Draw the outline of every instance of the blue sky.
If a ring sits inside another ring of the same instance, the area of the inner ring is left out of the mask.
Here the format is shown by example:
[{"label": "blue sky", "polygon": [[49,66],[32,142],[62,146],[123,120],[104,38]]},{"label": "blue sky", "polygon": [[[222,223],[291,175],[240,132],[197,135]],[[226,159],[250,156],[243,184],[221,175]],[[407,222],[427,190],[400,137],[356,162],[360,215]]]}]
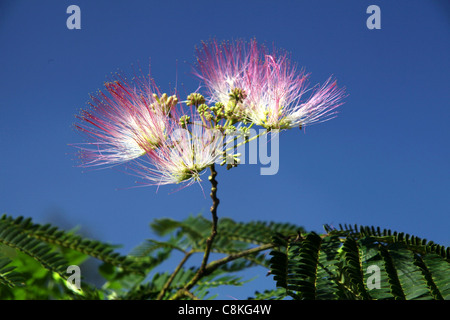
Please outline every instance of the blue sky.
[{"label": "blue sky", "polygon": [[[189,73],[195,46],[213,37],[221,40],[254,38],[258,41],[289,51],[292,59],[310,73],[310,83],[322,83],[332,74],[349,93],[336,119],[301,130],[285,131],[280,138],[280,167],[277,175],[261,176],[259,164],[241,166],[228,171],[221,167],[218,174],[220,205],[217,214],[241,221],[262,220],[294,223],[321,232],[323,224],[353,224],[372,225],[408,233],[450,246],[450,162],[449,133],[450,11],[447,1],[267,1],[263,0],[233,1],[2,1],[0,12],[0,212],[31,217],[38,223],[53,222],[65,228],[77,226],[94,238],[123,246],[121,252],[126,253],[147,238],[152,237],[148,225],[154,218],[167,217],[178,219],[202,212],[209,217],[210,200],[197,184],[172,194],[174,187],[133,188],[136,178],[116,170],[84,171],[75,166],[72,143],[82,142],[83,137],[73,129],[74,117],[88,102],[90,93],[98,91],[111,74],[119,69],[128,74],[137,63],[147,69],[150,58],[152,74],[162,90],[169,91],[176,85],[181,92],[193,92],[200,83]],[[67,6],[75,4],[81,8],[81,30],[70,30],[66,28]],[[222,292],[222,297],[247,298],[255,288],[263,290],[268,282],[261,271],[261,280],[249,288]],[[368,30],[366,8],[374,3],[381,8],[381,30]]]}]

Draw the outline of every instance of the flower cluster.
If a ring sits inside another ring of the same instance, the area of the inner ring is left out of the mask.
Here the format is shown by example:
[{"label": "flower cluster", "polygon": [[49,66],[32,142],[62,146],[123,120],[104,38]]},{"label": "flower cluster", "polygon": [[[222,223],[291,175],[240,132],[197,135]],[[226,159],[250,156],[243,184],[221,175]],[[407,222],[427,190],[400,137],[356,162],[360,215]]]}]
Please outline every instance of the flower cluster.
[{"label": "flower cluster", "polygon": [[204,83],[209,92],[211,101],[221,101],[231,110],[238,113],[240,121],[244,119],[267,129],[288,129],[296,127],[302,127],[329,119],[335,114],[334,110],[341,105],[344,93],[342,89],[338,89],[335,81],[328,79],[325,84],[315,89],[308,99],[304,99],[306,92],[311,90],[307,88],[307,75],[300,71],[290,62],[287,53],[281,51],[267,52],[266,48],[258,44],[254,39],[249,42],[240,41],[218,44],[216,40],[205,44],[197,51],[198,57],[198,67],[195,73]]},{"label": "flower cluster", "polygon": [[[131,80],[118,76],[112,81],[105,84],[106,91],[91,97],[90,109],[82,110],[76,127],[90,138],[89,142],[76,145],[80,150],[82,166],[110,166],[127,163],[141,177],[152,185],[185,183],[189,185],[199,180],[205,169],[217,163],[223,164],[227,163],[229,168],[239,162],[235,155],[229,154],[231,139],[226,137],[231,133],[246,132],[253,124],[265,128],[267,132],[301,127],[331,119],[335,114],[335,109],[342,104],[344,93],[330,77],[323,85],[311,89],[306,87],[308,76],[291,64],[286,53],[279,51],[269,52],[254,40],[249,42],[239,41],[218,43],[214,40],[197,48],[197,67],[193,73],[203,81],[206,98],[197,91],[191,94],[183,101],[176,95],[161,94],[153,79],[145,77],[135,77]],[[309,98],[304,96],[310,91]]]}]

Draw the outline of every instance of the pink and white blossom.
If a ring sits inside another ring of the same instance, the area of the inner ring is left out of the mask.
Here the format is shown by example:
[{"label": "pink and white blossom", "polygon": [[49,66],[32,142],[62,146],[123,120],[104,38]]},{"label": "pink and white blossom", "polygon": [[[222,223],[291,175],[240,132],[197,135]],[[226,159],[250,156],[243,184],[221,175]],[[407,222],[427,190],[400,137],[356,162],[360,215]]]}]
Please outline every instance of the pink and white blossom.
[{"label": "pink and white blossom", "polygon": [[245,106],[240,102],[232,101],[230,94],[234,89],[239,89],[248,94],[250,90],[252,78],[252,73],[258,73],[263,70],[258,69],[259,64],[258,60],[262,47],[258,47],[256,41],[245,42],[240,40],[232,42],[224,42],[219,44],[216,40],[207,43],[203,43],[201,48],[197,49],[197,67],[193,73],[202,80],[206,88],[209,99],[209,103],[220,102],[225,105],[225,112],[232,107],[234,112],[239,112],[245,115],[246,110]]},{"label": "pink and white blossom", "polygon": [[[252,40],[248,42],[238,41],[219,44],[214,40],[208,44],[204,43],[201,49],[197,50],[198,59],[197,68],[194,72],[204,83],[212,101],[230,104],[230,93],[236,88],[245,91],[245,97],[238,107],[239,111],[250,121],[268,129],[287,129],[305,126],[330,119],[335,115],[335,109],[341,105],[344,94],[344,90],[338,88],[335,81],[328,79],[324,85],[312,89],[307,86],[308,75],[291,63],[286,52],[272,50],[270,54],[265,47]],[[314,92],[305,100],[305,94],[310,91]]]},{"label": "pink and white blossom", "polygon": [[201,176],[205,169],[217,162],[223,157],[224,139],[220,131],[211,129],[202,125],[200,120],[197,116],[190,114],[190,121],[191,125],[188,131],[175,121],[172,121],[170,127],[167,137],[159,145],[157,149],[151,149],[147,150],[147,155],[142,162],[133,167],[136,174],[150,185],[160,185],[185,183],[186,185],[190,185],[195,182],[201,181]]},{"label": "pink and white blossom", "polygon": [[106,93],[100,92],[95,96],[91,96],[90,110],[82,110],[78,117],[79,121],[76,125],[77,129],[86,134],[91,141],[76,145],[80,150],[80,156],[83,166],[115,165],[124,163],[144,155],[148,149],[156,148],[161,142],[165,134],[168,118],[165,106],[160,104],[157,97],[159,93],[156,86],[152,80],[133,79],[131,83],[122,77],[117,80],[105,84]]}]

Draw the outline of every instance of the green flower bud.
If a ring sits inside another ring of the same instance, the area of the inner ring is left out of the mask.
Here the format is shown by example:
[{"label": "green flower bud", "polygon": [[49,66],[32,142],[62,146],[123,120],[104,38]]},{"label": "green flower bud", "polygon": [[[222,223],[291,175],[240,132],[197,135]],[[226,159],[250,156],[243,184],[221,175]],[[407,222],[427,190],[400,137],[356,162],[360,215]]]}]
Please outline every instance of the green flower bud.
[{"label": "green flower bud", "polygon": [[197,107],[202,104],[205,103],[206,100],[205,99],[201,94],[197,93],[191,93],[187,98],[187,104],[188,106],[193,105],[196,107]]},{"label": "green flower bud", "polygon": [[231,101],[235,102],[237,105],[237,103],[241,103],[246,99],[247,95],[247,94],[245,91],[245,90],[239,88],[235,88],[230,92],[229,96]]},{"label": "green flower bud", "polygon": [[181,117],[180,118],[179,123],[182,128],[185,129],[186,129],[188,124],[189,124],[190,118],[190,116],[184,115]]},{"label": "green flower bud", "polygon": [[206,104],[202,104],[198,106],[197,109],[198,113],[201,115],[207,113],[208,113],[209,109],[209,108]]}]

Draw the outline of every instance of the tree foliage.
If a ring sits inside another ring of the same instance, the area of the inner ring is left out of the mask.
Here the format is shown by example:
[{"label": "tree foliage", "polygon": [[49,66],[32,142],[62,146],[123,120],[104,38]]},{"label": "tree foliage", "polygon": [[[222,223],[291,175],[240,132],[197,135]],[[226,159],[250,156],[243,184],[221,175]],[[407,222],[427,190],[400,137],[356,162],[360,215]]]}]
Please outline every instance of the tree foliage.
[{"label": "tree foliage", "polygon": [[344,299],[355,300],[396,299],[406,300],[425,299],[450,299],[450,282],[449,249],[425,240],[409,235],[371,227],[341,227],[338,231],[325,226],[326,234],[320,235],[312,232],[294,239],[275,238],[280,250],[272,250],[271,268],[278,286],[285,289],[286,294],[294,299]]},{"label": "tree foliage", "polygon": [[[220,286],[243,286],[252,280],[245,271],[257,266],[267,269],[267,273],[273,277],[274,287],[256,293],[248,299],[268,300],[291,299],[346,299],[403,299],[407,300],[424,299],[450,299],[450,249],[407,234],[394,232],[374,227],[352,226],[345,225],[335,229],[325,225],[323,234],[307,232],[301,227],[293,224],[259,221],[237,222],[229,218],[220,219],[217,236],[211,249],[213,259],[208,263],[200,277],[196,277],[199,270],[198,261],[204,253],[205,243],[211,228],[211,221],[200,215],[189,217],[181,221],[166,218],[156,219],[149,226],[159,239],[147,239],[126,255],[117,253],[117,247],[95,240],[87,239],[73,232],[61,230],[49,224],[43,225],[34,223],[28,218],[3,215],[0,219],[0,299],[153,299],[215,299]],[[100,285],[91,284],[83,276],[86,263],[92,260],[97,260],[96,275],[101,281]],[[78,265],[81,269],[82,280],[80,289],[74,287],[66,268],[71,265]]]}]

